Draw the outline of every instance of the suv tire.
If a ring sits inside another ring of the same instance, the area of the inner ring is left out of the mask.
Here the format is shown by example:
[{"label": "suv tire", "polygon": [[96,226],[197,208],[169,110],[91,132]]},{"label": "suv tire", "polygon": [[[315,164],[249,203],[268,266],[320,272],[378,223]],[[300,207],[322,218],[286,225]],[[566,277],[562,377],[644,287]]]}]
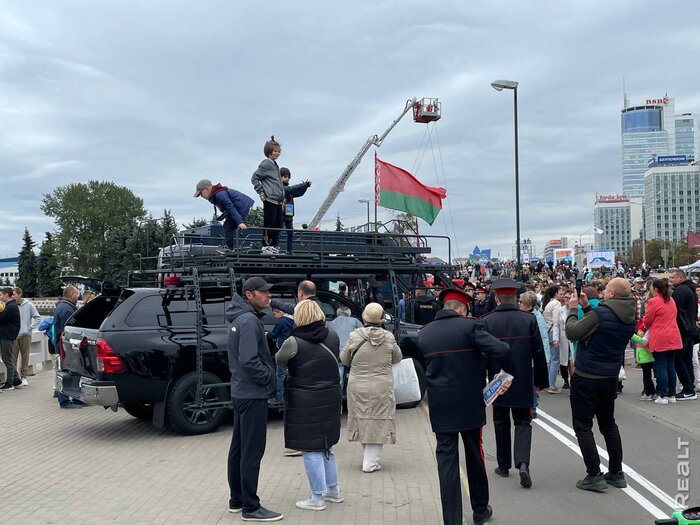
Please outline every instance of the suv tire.
[{"label": "suv tire", "polygon": [[[179,377],[170,390],[167,401],[167,420],[169,425],[174,431],[184,435],[198,435],[213,432],[221,425],[227,416],[228,408],[220,408],[192,409],[187,406],[195,401],[197,380],[197,372],[191,372]],[[207,388],[207,384],[223,383],[221,379],[213,373],[203,371],[202,378],[205,401],[228,401],[229,393],[226,387]]]},{"label": "suv tire", "polygon": [[[421,396],[421,400],[422,400],[425,395],[426,389],[426,375],[423,367],[419,361],[414,358],[411,358],[413,361],[418,379]],[[419,405],[421,401],[416,402],[404,403],[395,405],[397,409],[406,409],[413,408]]]},{"label": "suv tire", "polygon": [[138,419],[151,422],[153,418],[154,409],[153,405],[149,403],[135,402],[131,402],[127,403],[123,403],[122,408],[130,415]]}]

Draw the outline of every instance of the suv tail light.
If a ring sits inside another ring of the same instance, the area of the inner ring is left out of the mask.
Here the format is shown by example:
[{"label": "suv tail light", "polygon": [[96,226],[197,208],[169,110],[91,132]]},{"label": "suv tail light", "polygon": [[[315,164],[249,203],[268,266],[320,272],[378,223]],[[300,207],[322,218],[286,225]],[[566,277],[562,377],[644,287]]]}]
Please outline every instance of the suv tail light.
[{"label": "suv tail light", "polygon": [[61,337],[59,339],[59,353],[61,362],[65,362],[65,353],[63,341],[63,336],[61,333]]},{"label": "suv tail light", "polygon": [[113,349],[104,339],[98,338],[95,343],[97,371],[107,373],[117,373],[124,372],[125,368],[125,365],[121,358],[115,353]]}]

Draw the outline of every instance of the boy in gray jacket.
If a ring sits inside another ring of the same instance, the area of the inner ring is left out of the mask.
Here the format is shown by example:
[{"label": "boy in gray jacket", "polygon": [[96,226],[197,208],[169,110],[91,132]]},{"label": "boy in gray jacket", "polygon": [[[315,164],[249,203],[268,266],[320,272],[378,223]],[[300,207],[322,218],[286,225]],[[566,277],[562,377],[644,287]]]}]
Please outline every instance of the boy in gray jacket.
[{"label": "boy in gray jacket", "polygon": [[263,244],[262,253],[274,255],[280,253],[277,246],[283,219],[282,205],[285,194],[280,175],[280,170],[277,161],[281,153],[281,146],[273,137],[264,144],[265,158],[251,177],[251,181],[256,192],[263,202]]}]

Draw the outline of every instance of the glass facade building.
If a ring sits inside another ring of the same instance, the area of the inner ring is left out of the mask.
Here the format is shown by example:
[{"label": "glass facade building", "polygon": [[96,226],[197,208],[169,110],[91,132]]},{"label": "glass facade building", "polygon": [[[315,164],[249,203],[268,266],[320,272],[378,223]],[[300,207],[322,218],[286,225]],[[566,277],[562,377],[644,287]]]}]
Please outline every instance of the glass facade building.
[{"label": "glass facade building", "polygon": [[700,231],[700,166],[696,164],[681,166],[657,167],[649,168],[644,177],[645,186],[644,207],[647,239],[662,239],[669,242],[676,242],[686,239],[688,231],[696,232]]},{"label": "glass facade building", "polygon": [[676,154],[681,154],[690,156],[694,156],[695,150],[695,120],[691,114],[676,115],[675,124],[675,130]]},{"label": "glass facade building", "polygon": [[675,131],[666,129],[667,118],[665,112],[670,111],[673,115],[673,101],[668,99],[668,104],[637,106],[623,109],[621,115],[622,169],[623,195],[630,197],[642,197],[644,193],[644,174],[653,155],[666,155],[675,152],[669,148],[669,132],[673,133],[675,142]]}]

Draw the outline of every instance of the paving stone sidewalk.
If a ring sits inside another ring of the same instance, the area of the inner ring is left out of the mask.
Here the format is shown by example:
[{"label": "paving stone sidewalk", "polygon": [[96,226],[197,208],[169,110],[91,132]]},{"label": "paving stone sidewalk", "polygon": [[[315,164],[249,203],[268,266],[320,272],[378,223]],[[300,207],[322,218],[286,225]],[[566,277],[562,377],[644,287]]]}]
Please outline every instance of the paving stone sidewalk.
[{"label": "paving stone sidewalk", "polygon": [[[0,446],[0,458],[4,466],[0,484],[0,522],[16,524],[220,524],[241,523],[240,516],[227,513],[226,457],[230,440],[230,424],[210,435],[185,437],[158,430],[120,410],[116,413],[99,407],[88,407],[78,410],[61,410],[52,395],[52,373],[39,371],[23,389],[0,393],[0,412],[5,428]],[[283,523],[351,525],[370,524],[433,524],[441,522],[439,490],[434,454],[435,443],[425,411],[418,408],[397,412],[398,444],[384,448],[383,470],[370,474],[361,473],[362,454],[360,444],[345,441],[345,417],[341,441],[336,448],[341,487],[347,500],[341,504],[329,503],[326,511],[314,512],[295,509],[295,501],[306,498],[309,492],[301,457],[284,458],[282,420],[273,418],[269,419],[266,452],[261,469],[259,492],[263,505],[286,514]]]}]

